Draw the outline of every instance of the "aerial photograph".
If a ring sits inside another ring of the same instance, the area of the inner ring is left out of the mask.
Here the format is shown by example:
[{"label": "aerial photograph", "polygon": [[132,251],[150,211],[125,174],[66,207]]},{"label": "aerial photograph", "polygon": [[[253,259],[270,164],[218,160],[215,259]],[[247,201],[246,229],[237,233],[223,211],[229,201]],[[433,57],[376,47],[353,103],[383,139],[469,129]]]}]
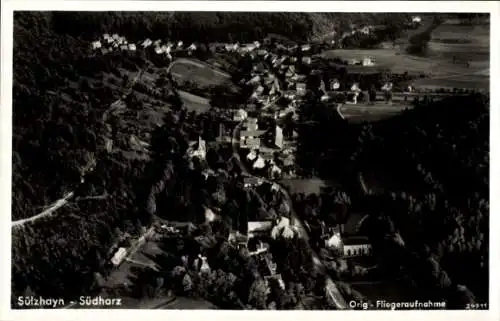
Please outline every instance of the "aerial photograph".
[{"label": "aerial photograph", "polygon": [[10,309],[332,310],[488,310],[489,296],[490,48],[490,13],[284,12],[168,11],[13,11],[12,161],[11,223],[11,288]]}]

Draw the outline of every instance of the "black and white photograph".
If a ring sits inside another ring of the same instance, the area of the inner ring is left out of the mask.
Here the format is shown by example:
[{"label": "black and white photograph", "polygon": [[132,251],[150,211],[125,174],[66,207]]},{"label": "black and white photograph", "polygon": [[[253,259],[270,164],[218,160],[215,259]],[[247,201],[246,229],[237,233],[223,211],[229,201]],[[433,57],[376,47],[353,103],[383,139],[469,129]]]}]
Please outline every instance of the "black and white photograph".
[{"label": "black and white photograph", "polygon": [[[295,11],[292,3],[273,3],[282,10],[265,11],[265,2],[238,11],[220,1],[205,11],[199,5],[167,6],[165,1],[155,10],[143,10],[140,0],[123,9],[113,0],[102,10],[93,2],[80,2],[80,8],[14,6],[10,1],[10,19],[2,21],[2,94],[9,92],[8,110],[2,96],[2,137],[2,171],[3,193],[5,197],[7,244],[9,297],[3,298],[9,311],[72,310],[337,310],[361,311],[458,310],[491,310],[499,297],[492,297],[491,269],[498,253],[490,249],[490,128],[490,102],[491,54],[492,20],[498,21],[498,3],[481,1],[469,11],[433,11],[432,7],[398,4],[399,11],[363,11],[363,6],[350,4],[347,11],[316,3],[314,10]],[[13,41],[5,48],[4,37]]]}]

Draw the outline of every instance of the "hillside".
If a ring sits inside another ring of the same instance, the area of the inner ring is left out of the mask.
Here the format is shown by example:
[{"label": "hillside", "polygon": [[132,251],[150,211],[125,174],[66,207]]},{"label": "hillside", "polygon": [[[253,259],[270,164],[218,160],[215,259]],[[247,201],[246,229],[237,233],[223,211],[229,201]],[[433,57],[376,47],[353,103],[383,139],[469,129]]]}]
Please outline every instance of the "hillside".
[{"label": "hillside", "polygon": [[55,31],[89,39],[105,32],[111,32],[118,31],[131,39],[143,39],[147,37],[178,39],[189,41],[211,42],[218,41],[238,41],[245,42],[264,38],[270,33],[278,34],[289,38],[295,41],[304,41],[308,39],[319,38],[332,32],[334,27],[338,33],[350,30],[351,24],[384,25],[402,25],[408,21],[410,14],[366,13],[311,13],[277,12],[270,13],[260,12],[256,13],[240,12],[158,12],[152,13],[136,12],[66,13],[54,13],[52,20]]}]

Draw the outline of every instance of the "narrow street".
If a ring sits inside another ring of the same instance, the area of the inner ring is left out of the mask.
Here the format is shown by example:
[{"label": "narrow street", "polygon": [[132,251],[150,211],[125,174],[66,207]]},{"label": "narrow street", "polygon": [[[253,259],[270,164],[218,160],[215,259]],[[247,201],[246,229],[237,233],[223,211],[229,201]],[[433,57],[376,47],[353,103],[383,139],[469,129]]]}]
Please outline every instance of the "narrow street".
[{"label": "narrow street", "polygon": [[[333,281],[326,272],[326,269],[317,255],[311,247],[312,259],[318,272],[326,276],[326,291],[328,296],[338,309],[347,309],[348,307],[346,302]],[[275,183],[265,178],[252,175],[241,160],[238,151],[239,148],[238,137],[240,129],[244,121],[242,121],[237,125],[233,131],[232,140],[233,157],[236,159],[243,173],[249,176],[259,178],[268,183],[272,184]],[[299,233],[308,243],[309,237],[305,228],[302,222],[295,212],[293,206],[289,193],[281,184],[277,183],[281,192],[284,196],[291,210],[293,221],[293,223],[299,231]],[[277,100],[275,100],[268,105],[272,105]]]}]

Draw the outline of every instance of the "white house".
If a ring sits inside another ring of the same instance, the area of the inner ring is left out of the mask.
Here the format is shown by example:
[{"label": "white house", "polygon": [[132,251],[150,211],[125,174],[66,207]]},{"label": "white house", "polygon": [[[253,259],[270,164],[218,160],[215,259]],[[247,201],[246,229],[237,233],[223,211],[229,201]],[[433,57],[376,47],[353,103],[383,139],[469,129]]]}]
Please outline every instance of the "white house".
[{"label": "white house", "polygon": [[247,154],[246,159],[250,161],[254,161],[257,157],[257,154],[255,150],[252,150]]},{"label": "white house", "polygon": [[216,220],[217,216],[210,208],[205,208],[205,212],[204,214],[205,218],[205,222],[212,222]]},{"label": "white house", "polygon": [[120,49],[123,50],[128,50],[128,46],[124,44],[122,45],[120,45]]},{"label": "white house", "polygon": [[276,175],[281,175],[282,171],[281,168],[280,168],[275,164],[274,163],[271,169],[271,174],[273,178]]},{"label": "white house", "polygon": [[419,16],[413,16],[412,18],[412,22],[415,23],[421,23],[422,21],[421,17]]},{"label": "white house", "polygon": [[296,89],[297,95],[300,95],[301,96],[306,94],[306,84],[304,83],[297,83],[296,85]]},{"label": "white house", "polygon": [[364,256],[372,254],[372,248],[367,237],[357,236],[355,237],[350,237],[343,240],[343,250],[344,256],[348,257],[359,256]]},{"label": "white house", "polygon": [[334,79],[334,80],[330,82],[330,89],[334,91],[339,89],[340,87],[340,82],[336,79]]},{"label": "white house", "polygon": [[111,260],[112,264],[115,266],[117,266],[121,264],[125,258],[127,254],[127,249],[123,247],[120,247],[116,253],[114,255]]},{"label": "white house", "polygon": [[94,50],[98,49],[102,47],[102,45],[100,41],[96,41],[92,42],[92,47]]},{"label": "white house", "polygon": [[183,41],[178,41],[177,45],[177,49],[181,49],[183,45]]},{"label": "white house", "polygon": [[361,91],[358,83],[354,83],[351,87],[351,91],[352,91],[354,95],[353,99],[353,103],[356,104],[357,104],[357,98],[359,95],[359,94]]},{"label": "white house", "polygon": [[239,110],[235,111],[233,118],[234,121],[241,121],[245,120],[248,116],[248,113],[243,109],[237,109]]},{"label": "white house", "polygon": [[311,57],[302,57],[302,63],[307,64],[311,64],[312,60]]},{"label": "white house", "polygon": [[200,137],[199,136],[198,143],[198,147],[197,149],[192,151],[190,156],[192,157],[196,157],[195,156],[200,158],[203,159],[206,157],[206,142]]},{"label": "white house", "polygon": [[120,37],[119,35],[115,33],[115,34],[112,35],[112,39],[116,41],[118,41]]},{"label": "white house", "polygon": [[194,51],[198,48],[197,47],[193,42],[188,48],[188,50],[193,51]]},{"label": "white house", "polygon": [[393,86],[392,82],[388,82],[384,84],[381,89],[383,91],[391,91],[393,87]]},{"label": "white house", "polygon": [[148,47],[153,44],[152,40],[148,39],[144,40],[141,45],[141,46],[145,48]]},{"label": "white house", "polygon": [[128,49],[131,51],[136,51],[136,45],[132,43],[133,44],[128,44]]},{"label": "white house", "polygon": [[371,58],[372,57],[365,57],[362,62],[362,65],[365,66],[373,66],[374,64],[374,63]]},{"label": "white house", "polygon": [[264,159],[260,156],[259,155],[253,164],[252,167],[255,169],[261,169],[265,167],[265,163]]},{"label": "white house", "polygon": [[370,28],[369,26],[365,26],[359,30],[359,32],[366,35],[370,34]]},{"label": "white house", "polygon": [[308,44],[303,45],[301,47],[301,51],[309,51],[311,48],[312,47]]},{"label": "white house", "polygon": [[210,271],[210,267],[207,261],[207,257],[203,256],[200,254],[197,256],[199,257],[194,260],[194,264],[196,268],[197,271],[198,269],[200,273],[209,273]]}]

